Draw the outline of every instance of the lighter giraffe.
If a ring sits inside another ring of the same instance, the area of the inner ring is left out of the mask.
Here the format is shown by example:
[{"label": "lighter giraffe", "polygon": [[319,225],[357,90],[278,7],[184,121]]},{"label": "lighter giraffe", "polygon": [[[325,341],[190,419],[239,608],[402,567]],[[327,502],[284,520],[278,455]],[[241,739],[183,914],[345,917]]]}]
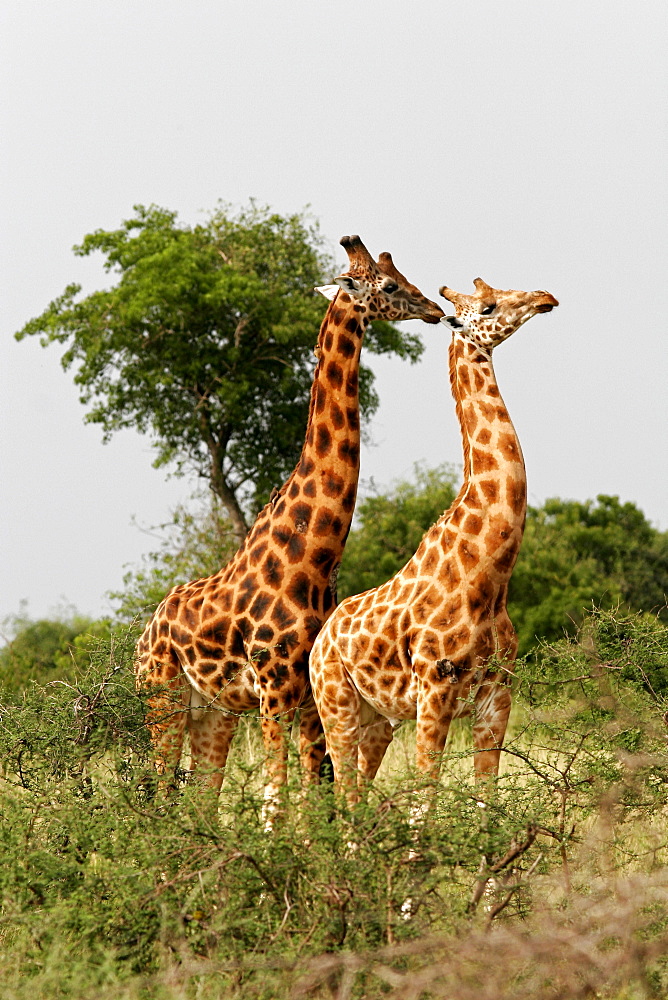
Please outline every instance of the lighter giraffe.
[{"label": "lighter giraffe", "polygon": [[436,778],[452,718],[472,712],[476,776],[496,775],[511,704],[508,685],[517,651],[516,635],[506,609],[508,584],[522,540],[526,510],[526,473],[519,441],[498,389],[492,365],[492,350],[535,314],[549,311],[559,303],[549,292],[498,291],[477,278],[475,294],[468,296],[441,287],[441,294],[455,305],[455,315],[441,320],[454,331],[449,351],[450,380],[463,440],[464,482],[453,504],[429,530],[409,563],[384,585],[344,601],[331,616],[316,641],[310,657],[311,685],[324,728],[337,784],[344,789],[350,802],[356,802],[363,779],[373,779],[392,736],[392,722],[416,718],[416,764],[421,773]]},{"label": "lighter giraffe", "polygon": [[317,358],[305,441],[298,466],[258,516],[237,554],[216,575],[176,587],[161,603],[139,641],[136,656],[137,683],[150,690],[148,719],[159,774],[167,774],[179,763],[186,726],[190,736],[192,770],[200,770],[204,781],[218,790],[240,712],[259,707],[268,772],[265,793],[268,811],[274,809],[286,777],[285,730],[300,705],[300,755],[306,777],[316,776],[324,753],[323,731],[309,690],[308,657],[313,641],[336,603],[336,577],[354,510],[359,471],[360,440],[358,374],[363,335],[373,319],[397,321],[415,318],[436,324],[444,313],[398,272],[387,252],[375,263],[357,235],[341,239],[349,258],[350,269],[321,290],[331,301],[323,321],[315,353]]}]

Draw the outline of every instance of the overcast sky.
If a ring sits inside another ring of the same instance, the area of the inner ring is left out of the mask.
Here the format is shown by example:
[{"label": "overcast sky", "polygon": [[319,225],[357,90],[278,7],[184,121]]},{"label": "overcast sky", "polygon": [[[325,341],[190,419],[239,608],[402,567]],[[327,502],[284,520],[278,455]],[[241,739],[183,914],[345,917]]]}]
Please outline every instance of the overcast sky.
[{"label": "overcast sky", "polygon": [[[0,29],[1,187],[1,571],[0,618],[16,613],[24,600],[34,618],[69,603],[94,616],[109,608],[105,596],[156,542],[133,524],[159,525],[195,485],[152,469],[151,441],[128,430],[103,447],[99,428],[86,424],[71,373],[62,373],[58,347],[41,348],[34,338],[16,344],[12,334],[75,280],[88,292],[109,283],[97,260],[74,258],[70,247],[95,228],[116,228],[139,202],[173,208],[187,224],[200,220],[222,199],[240,206],[251,196],[285,214],[310,206],[343,266],[340,235],[358,232],[374,255],[388,249],[405,275],[433,299],[442,283],[468,293],[477,275],[498,288],[549,289],[562,303],[553,314],[538,317],[494,353],[498,381],[524,448],[532,504],[556,495],[584,500],[606,492],[637,503],[655,525],[668,529],[666,458],[665,249],[664,119],[665,3],[574,0],[359,2],[180,0],[17,0],[2,5]],[[382,405],[372,425],[373,447],[363,450],[361,476],[382,486],[410,474],[414,462],[460,462],[462,450],[447,378],[445,328],[411,324],[428,345],[420,365],[372,358]]]}]

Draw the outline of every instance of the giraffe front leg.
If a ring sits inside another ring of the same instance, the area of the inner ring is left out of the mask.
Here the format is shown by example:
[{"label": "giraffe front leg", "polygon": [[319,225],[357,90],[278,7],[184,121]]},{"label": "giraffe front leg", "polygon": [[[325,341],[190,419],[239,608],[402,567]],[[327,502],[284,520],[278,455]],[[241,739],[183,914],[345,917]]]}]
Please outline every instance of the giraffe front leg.
[{"label": "giraffe front leg", "polygon": [[[432,788],[426,789],[419,795],[416,803],[411,810],[411,822],[416,823],[426,815],[432,805],[436,790],[435,784],[439,776],[443,754],[455,708],[457,687],[447,680],[439,679],[441,672],[436,665],[433,670],[423,671],[433,678],[429,684],[423,681],[418,697],[416,733],[416,769],[433,783]],[[457,676],[454,668],[448,676]]]},{"label": "giraffe front leg", "polygon": [[511,693],[508,685],[493,675],[481,687],[475,696],[474,709],[473,740],[476,752],[474,762],[476,780],[483,781],[498,774],[501,753],[511,707]]}]

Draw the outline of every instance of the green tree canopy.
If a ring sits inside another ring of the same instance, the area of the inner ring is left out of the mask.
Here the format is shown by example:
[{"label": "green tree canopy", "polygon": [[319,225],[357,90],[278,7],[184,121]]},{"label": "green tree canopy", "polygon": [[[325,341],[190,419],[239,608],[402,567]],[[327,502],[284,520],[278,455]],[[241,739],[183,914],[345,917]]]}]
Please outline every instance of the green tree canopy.
[{"label": "green tree canopy", "polygon": [[[523,543],[510,584],[508,610],[519,636],[521,654],[530,652],[540,640],[554,640],[576,631],[586,609],[622,607],[630,611],[662,612],[668,592],[668,533],[656,530],[633,502],[621,503],[618,497],[599,495],[596,501],[547,500],[542,507],[529,507]],[[339,579],[339,592],[342,597],[380,585],[392,576],[413,554],[426,530],[452,502],[457,488],[457,477],[451,465],[432,470],[416,467],[415,480],[398,484],[386,493],[378,493],[359,502],[356,525],[349,536]]]},{"label": "green tree canopy", "polygon": [[456,494],[460,475],[455,466],[444,464],[432,470],[418,464],[414,468],[414,479],[399,482],[386,493],[375,492],[358,502],[356,513],[356,525],[348,537],[337,585],[339,599],[378,586],[396,573],[414,554],[425,532],[451,504]]},{"label": "green tree canopy", "polygon": [[537,639],[557,639],[566,632],[572,634],[582,618],[584,609],[622,607],[630,610],[660,613],[665,606],[668,593],[668,533],[656,530],[632,502],[621,503],[617,496],[599,495],[595,501],[580,502],[551,498],[541,508],[529,507],[523,543],[509,589],[509,612],[518,632],[521,652],[526,652],[535,645]]},{"label": "green tree canopy", "polygon": [[138,619],[142,621],[148,618],[169,591],[176,585],[214,574],[228,562],[237,549],[237,541],[230,522],[215,494],[200,497],[200,504],[191,508],[181,504],[174,510],[170,521],[151,530],[160,540],[160,548],[144,556],[141,565],[128,571],[124,577],[122,590],[108,594],[115,605],[115,618],[118,623],[128,624]]},{"label": "green tree canopy", "polygon": [[89,659],[88,650],[95,639],[108,634],[108,622],[96,622],[75,613],[66,617],[33,620],[25,615],[18,615],[2,623],[11,632],[11,638],[0,650],[0,687],[7,691],[18,692],[25,690],[32,681],[43,684],[72,677],[78,666],[86,665]]},{"label": "green tree canopy", "polygon": [[[335,262],[326,252],[316,223],[303,213],[283,217],[253,203],[236,213],[221,205],[203,224],[190,227],[177,222],[177,213],[157,207],[135,206],[135,215],[113,231],[96,230],[73,249],[79,257],[102,252],[106,270],[119,276],[114,287],[80,298],[81,286],[72,283],[42,314],[26,324],[15,336],[40,335],[43,346],[54,341],[67,345],[61,361],[65,369],[75,366],[81,402],[89,407],[86,421],[101,424],[106,441],[119,428],[132,427],[152,437],[158,466],[172,464],[177,474],[189,470],[207,479],[225,507],[238,539],[245,535],[248,519],[266,500],[272,488],[283,481],[297,461],[305,429],[314,362],[312,352],[326,304],[312,289],[332,277]],[[367,348],[378,353],[394,353],[415,362],[423,350],[419,337],[403,333],[390,324],[377,322],[367,332]],[[378,405],[370,369],[363,367],[360,374],[361,412],[367,418]]]}]

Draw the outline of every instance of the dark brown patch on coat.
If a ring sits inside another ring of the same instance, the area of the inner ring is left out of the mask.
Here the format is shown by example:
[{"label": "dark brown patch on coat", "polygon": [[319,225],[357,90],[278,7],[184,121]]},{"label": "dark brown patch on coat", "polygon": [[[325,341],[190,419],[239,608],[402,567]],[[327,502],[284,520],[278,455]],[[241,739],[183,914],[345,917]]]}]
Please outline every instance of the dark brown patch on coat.
[{"label": "dark brown patch on coat", "polygon": [[523,480],[517,481],[509,477],[506,484],[506,491],[507,503],[515,514],[520,514],[524,508],[526,500],[526,486]]},{"label": "dark brown patch on coat", "polygon": [[296,618],[292,612],[286,607],[282,599],[279,597],[271,613],[271,619],[277,627],[279,631],[283,631],[295,624]]},{"label": "dark brown patch on coat", "polygon": [[316,549],[311,558],[312,565],[317,568],[321,576],[328,579],[336,560],[336,553],[331,548],[321,547]]},{"label": "dark brown patch on coat", "polygon": [[354,484],[349,486],[344,495],[341,502],[344,511],[350,513],[354,510],[356,497],[356,484]]},{"label": "dark brown patch on coat", "polygon": [[321,458],[328,454],[332,446],[332,437],[328,428],[323,424],[318,424],[316,431],[316,437],[315,446],[316,452]]},{"label": "dark brown patch on coat", "polygon": [[268,555],[262,568],[262,573],[266,584],[277,590],[283,580],[283,564],[276,555],[270,552]]},{"label": "dark brown patch on coat", "polygon": [[332,425],[336,430],[340,430],[345,425],[345,417],[342,408],[337,403],[333,401],[330,407],[329,414],[329,418]]},{"label": "dark brown patch on coat", "polygon": [[252,599],[258,588],[257,582],[254,576],[249,575],[242,580],[239,586],[234,609],[236,614],[244,613]]},{"label": "dark brown patch on coat", "polygon": [[259,562],[266,551],[268,543],[265,541],[253,547],[249,554],[251,565],[256,566]]},{"label": "dark brown patch on coat", "polygon": [[[356,345],[351,339],[344,335],[340,334],[337,341],[337,349],[339,354],[346,359],[352,358],[356,352]],[[351,333],[356,333],[358,329],[358,323],[354,318],[350,318],[346,324],[346,329]]]},{"label": "dark brown patch on coat", "polygon": [[482,529],[483,523],[481,518],[477,514],[469,513],[463,525],[463,530],[470,534],[479,534]]},{"label": "dark brown patch on coat", "polygon": [[498,469],[498,464],[494,454],[490,451],[484,451],[477,448],[472,449],[473,468],[476,475]]},{"label": "dark brown patch on coat", "polygon": [[520,462],[520,454],[516,438],[513,434],[507,433],[499,435],[498,448],[507,461],[512,462]]},{"label": "dark brown patch on coat", "polygon": [[359,464],[359,446],[355,443],[345,440],[340,443],[338,450],[338,454],[341,460],[349,464],[354,468]]},{"label": "dark brown patch on coat", "polygon": [[310,458],[303,456],[298,469],[298,473],[303,479],[311,475],[315,468],[315,462]]},{"label": "dark brown patch on coat", "polygon": [[249,613],[254,620],[257,621],[261,620],[265,615],[268,608],[274,599],[274,595],[271,595],[261,590],[255,597],[249,610]]},{"label": "dark brown patch on coat", "polygon": [[478,563],[478,546],[468,540],[462,539],[459,543],[457,550],[458,556],[465,571],[468,572]]},{"label": "dark brown patch on coat", "polygon": [[287,589],[287,596],[299,609],[304,609],[308,607],[310,594],[310,583],[309,578],[306,573],[301,572],[296,574]]},{"label": "dark brown patch on coat", "polygon": [[316,616],[309,615],[304,620],[303,624],[305,629],[307,642],[312,645],[322,626],[322,620]]},{"label": "dark brown patch on coat", "polygon": [[267,624],[263,624],[256,630],[255,637],[258,642],[268,643],[272,641],[275,633],[273,628]]},{"label": "dark brown patch on coat", "polygon": [[344,486],[344,479],[329,469],[323,477],[323,492],[328,496],[334,498],[338,498],[342,493]]},{"label": "dark brown patch on coat", "polygon": [[303,558],[306,546],[304,535],[294,533],[291,537],[287,546],[287,556],[290,563],[293,564],[300,562]]},{"label": "dark brown patch on coat", "polygon": [[487,502],[491,504],[499,502],[499,485],[497,480],[491,479],[489,480],[481,480],[478,484]]},{"label": "dark brown patch on coat", "polygon": [[327,366],[326,371],[326,375],[331,387],[335,390],[341,389],[343,382],[343,371],[340,365],[334,361],[330,361]]}]

